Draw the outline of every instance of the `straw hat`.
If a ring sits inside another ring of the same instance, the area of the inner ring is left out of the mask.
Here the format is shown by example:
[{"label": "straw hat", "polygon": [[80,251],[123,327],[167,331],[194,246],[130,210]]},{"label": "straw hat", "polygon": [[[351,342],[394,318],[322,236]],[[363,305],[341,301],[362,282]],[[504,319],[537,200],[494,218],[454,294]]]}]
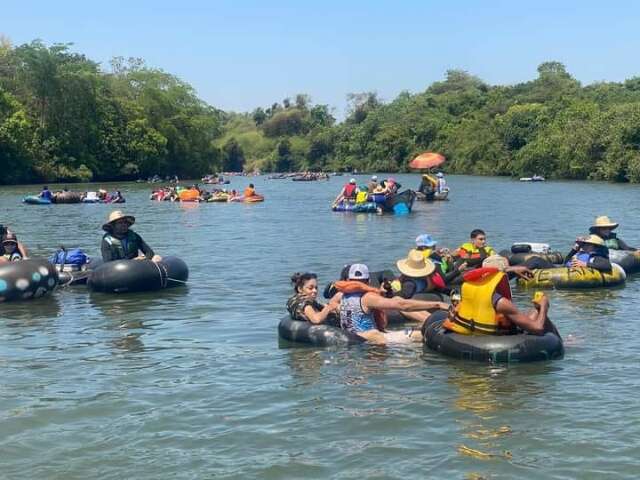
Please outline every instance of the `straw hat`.
[{"label": "straw hat", "polygon": [[577,240],[578,243],[589,244],[595,245],[598,246],[604,246],[605,244],[603,239],[597,235],[592,234],[586,237],[582,237]]},{"label": "straw hat", "polygon": [[492,255],[484,259],[482,263],[482,267],[489,268],[495,268],[501,271],[505,271],[509,264],[508,259],[502,256],[498,255]]},{"label": "straw hat", "polygon": [[434,272],[436,266],[429,259],[425,259],[421,251],[411,249],[406,258],[398,260],[396,264],[401,273],[407,276],[416,278],[425,277]]},{"label": "straw hat", "polygon": [[118,210],[110,213],[108,220],[102,227],[104,231],[110,231],[114,223],[119,220],[123,219],[127,220],[130,226],[135,223],[135,217],[129,215],[125,215],[122,211]]},{"label": "straw hat", "polygon": [[609,228],[613,229],[617,228],[619,224],[614,222],[607,216],[598,216],[595,221],[592,227],[599,228]]},{"label": "straw hat", "polygon": [[372,193],[376,194],[380,194],[385,192],[385,188],[380,185],[378,185],[373,191]]}]

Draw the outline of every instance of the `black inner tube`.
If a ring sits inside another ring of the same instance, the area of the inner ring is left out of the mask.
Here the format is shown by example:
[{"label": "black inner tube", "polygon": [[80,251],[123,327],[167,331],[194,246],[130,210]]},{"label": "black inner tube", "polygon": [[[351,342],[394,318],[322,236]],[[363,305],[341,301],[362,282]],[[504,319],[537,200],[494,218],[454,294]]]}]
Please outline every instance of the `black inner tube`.
[{"label": "black inner tube", "polygon": [[564,352],[563,342],[554,325],[549,320],[547,332],[542,335],[534,335],[526,333],[521,333],[514,335],[463,335],[448,331],[442,325],[448,316],[447,312],[439,311],[429,317],[423,327],[423,340],[426,347],[447,356],[459,359],[493,363],[531,362],[563,358]]}]

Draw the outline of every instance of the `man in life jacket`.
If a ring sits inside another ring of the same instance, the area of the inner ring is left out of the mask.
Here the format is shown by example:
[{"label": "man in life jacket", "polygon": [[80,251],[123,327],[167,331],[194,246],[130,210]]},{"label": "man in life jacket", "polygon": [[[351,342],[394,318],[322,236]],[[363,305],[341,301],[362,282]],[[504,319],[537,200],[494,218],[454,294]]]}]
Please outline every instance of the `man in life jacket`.
[{"label": "man in life jacket", "polygon": [[101,248],[102,257],[104,262],[125,259],[149,259],[155,262],[159,262],[162,258],[154,253],[150,246],[144,241],[140,235],[129,229],[135,222],[135,217],[129,215],[125,215],[122,211],[114,211],[109,215],[108,220],[102,227],[106,232],[102,239]]},{"label": "man in life jacket", "polygon": [[576,241],[576,243],[565,259],[565,266],[570,267],[589,267],[600,271],[607,272],[611,271],[612,267],[608,254],[608,250],[603,239],[597,235],[592,234],[587,237],[579,237]]},{"label": "man in life jacket", "polygon": [[386,312],[390,310],[399,310],[405,312],[423,312],[420,318],[422,322],[427,318],[429,309],[448,309],[448,304],[441,302],[437,302],[405,299],[400,297],[386,298],[381,295],[381,290],[369,285],[369,268],[363,264],[352,264],[349,269],[346,281],[335,282],[334,286],[338,292],[331,301],[340,303],[339,314],[341,328],[357,335],[369,342],[377,344],[414,342],[423,340],[419,330],[386,331]]},{"label": "man in life jacket", "polygon": [[470,241],[463,244],[455,251],[454,255],[464,261],[469,267],[476,268],[482,265],[483,260],[492,255],[497,255],[494,249],[486,244],[487,238],[486,233],[480,229],[474,229],[470,234]]},{"label": "man in life jacket", "polygon": [[595,220],[594,224],[589,229],[590,234],[596,235],[604,241],[604,245],[609,249],[620,250],[634,251],[637,249],[630,246],[616,235],[613,231],[620,225],[614,222],[607,216],[598,216]]},{"label": "man in life jacket", "polygon": [[443,322],[443,327],[450,331],[461,334],[505,335],[518,333],[518,329],[534,334],[542,334],[552,326],[547,320],[547,315],[549,308],[549,300],[544,294],[536,295],[534,303],[535,308],[526,314],[519,311],[517,307],[511,301],[512,296],[508,278],[504,271],[508,265],[508,261],[503,257],[495,256],[483,263],[483,267],[466,273],[461,288],[461,297],[459,303],[449,313],[449,317]]},{"label": "man in life jacket", "polygon": [[257,195],[255,188],[253,183],[250,183],[248,187],[246,187],[243,193],[243,195],[245,198],[249,198]]},{"label": "man in life jacket", "polygon": [[48,186],[44,186],[43,189],[38,196],[41,198],[51,201],[53,200],[53,196],[52,192],[48,189]]},{"label": "man in life jacket", "polygon": [[339,203],[344,200],[351,201],[355,201],[358,192],[357,183],[355,178],[351,178],[349,183],[345,184],[340,193],[336,198],[333,203],[334,207]]}]

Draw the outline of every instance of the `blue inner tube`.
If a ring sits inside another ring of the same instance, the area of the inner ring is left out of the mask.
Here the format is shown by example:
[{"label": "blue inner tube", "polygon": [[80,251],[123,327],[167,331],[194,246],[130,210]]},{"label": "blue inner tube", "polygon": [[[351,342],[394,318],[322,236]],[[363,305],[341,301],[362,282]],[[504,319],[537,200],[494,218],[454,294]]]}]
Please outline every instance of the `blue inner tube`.
[{"label": "blue inner tube", "polygon": [[19,261],[0,264],[0,302],[6,301],[21,300],[42,297],[55,289],[58,283],[58,274],[54,267],[45,259],[29,259]]},{"label": "blue inner tube", "polygon": [[35,195],[31,195],[23,198],[23,203],[35,205],[48,205],[52,204],[52,201]]},{"label": "blue inner tube", "polygon": [[94,291],[109,293],[140,292],[158,290],[183,285],[187,281],[189,273],[187,265],[179,257],[166,257],[161,261],[157,263],[147,260],[119,260],[105,263],[95,269],[89,276],[87,283],[89,287]]},{"label": "blue inner tube", "polygon": [[535,335],[524,333],[513,335],[464,335],[448,331],[442,325],[449,313],[440,310],[429,317],[423,327],[424,345],[430,349],[449,357],[466,360],[494,363],[530,362],[557,359],[563,358],[564,352],[563,342],[554,325],[552,330],[542,335]]}]

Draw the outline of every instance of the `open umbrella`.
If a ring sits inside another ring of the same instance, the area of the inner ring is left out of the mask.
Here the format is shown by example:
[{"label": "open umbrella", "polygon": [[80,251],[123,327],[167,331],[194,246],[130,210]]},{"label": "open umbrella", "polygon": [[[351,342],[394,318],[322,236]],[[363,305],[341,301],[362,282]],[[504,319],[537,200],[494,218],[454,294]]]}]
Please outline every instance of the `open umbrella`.
[{"label": "open umbrella", "polygon": [[423,153],[414,158],[409,164],[409,167],[415,169],[427,169],[436,167],[440,165],[445,162],[445,157],[439,153],[431,152],[423,152]]}]

